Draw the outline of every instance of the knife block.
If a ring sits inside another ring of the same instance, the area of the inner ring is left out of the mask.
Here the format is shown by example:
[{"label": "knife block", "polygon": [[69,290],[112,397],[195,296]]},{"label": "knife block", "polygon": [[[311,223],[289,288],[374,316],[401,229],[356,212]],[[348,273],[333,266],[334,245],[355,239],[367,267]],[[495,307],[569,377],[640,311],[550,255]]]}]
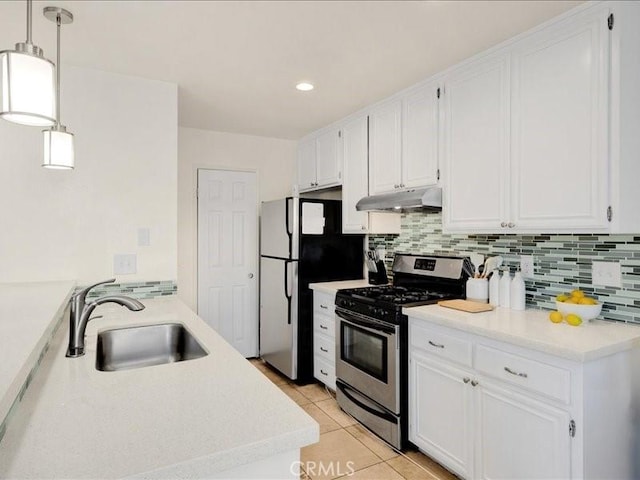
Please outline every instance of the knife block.
[{"label": "knife block", "polygon": [[377,272],[369,271],[368,274],[368,280],[369,284],[374,285],[382,285],[388,283],[388,279],[385,265],[383,260],[377,260],[376,263]]}]

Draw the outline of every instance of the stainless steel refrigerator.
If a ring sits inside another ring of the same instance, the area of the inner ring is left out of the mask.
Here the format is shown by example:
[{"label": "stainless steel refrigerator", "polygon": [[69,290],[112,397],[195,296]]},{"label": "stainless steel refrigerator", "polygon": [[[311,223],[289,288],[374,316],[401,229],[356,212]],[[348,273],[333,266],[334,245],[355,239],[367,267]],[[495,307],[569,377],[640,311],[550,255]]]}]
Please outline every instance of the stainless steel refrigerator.
[{"label": "stainless steel refrigerator", "polygon": [[312,291],[308,287],[310,283],[363,278],[364,250],[364,235],[342,235],[341,201],[289,198],[262,203],[260,222],[260,357],[291,379],[301,383],[313,381],[313,302]]}]

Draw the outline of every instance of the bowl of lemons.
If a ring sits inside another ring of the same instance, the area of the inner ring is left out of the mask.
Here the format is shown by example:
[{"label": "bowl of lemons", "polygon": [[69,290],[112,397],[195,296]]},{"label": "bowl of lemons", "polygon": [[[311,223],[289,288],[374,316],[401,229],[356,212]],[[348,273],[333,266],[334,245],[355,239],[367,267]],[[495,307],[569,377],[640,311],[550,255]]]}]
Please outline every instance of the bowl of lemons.
[{"label": "bowl of lemons", "polygon": [[580,290],[577,289],[567,294],[561,294],[556,297],[556,307],[557,311],[553,318],[549,317],[553,321],[559,319],[558,323],[564,319],[568,324],[578,326],[584,321],[589,321],[596,318],[601,312],[603,305],[593,298],[587,296]]}]

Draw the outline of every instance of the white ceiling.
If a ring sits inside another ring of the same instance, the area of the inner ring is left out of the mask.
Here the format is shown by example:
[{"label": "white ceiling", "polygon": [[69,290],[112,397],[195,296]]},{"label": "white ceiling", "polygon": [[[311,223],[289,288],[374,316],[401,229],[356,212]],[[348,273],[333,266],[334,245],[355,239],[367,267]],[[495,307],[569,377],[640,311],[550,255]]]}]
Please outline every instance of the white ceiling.
[{"label": "white ceiling", "polygon": [[[55,59],[55,25],[45,19],[41,13],[44,6],[53,5],[69,9],[75,16],[75,23],[63,27],[62,63],[178,83],[179,87],[179,124],[187,127],[295,139],[410,85],[459,61],[582,3],[578,1],[165,1],[84,1],[34,2],[34,43],[44,48],[46,57]],[[13,44],[25,38],[26,1],[0,1],[0,50],[13,48]],[[308,93],[297,92],[293,86],[302,79],[314,83],[317,89]]]}]

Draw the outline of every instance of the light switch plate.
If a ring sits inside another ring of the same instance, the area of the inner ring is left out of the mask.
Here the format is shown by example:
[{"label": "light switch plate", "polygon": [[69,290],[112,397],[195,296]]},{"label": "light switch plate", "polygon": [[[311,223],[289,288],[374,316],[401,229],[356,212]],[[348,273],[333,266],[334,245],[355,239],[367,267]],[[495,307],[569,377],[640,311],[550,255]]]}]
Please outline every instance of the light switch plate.
[{"label": "light switch plate", "polygon": [[138,246],[150,246],[150,229],[145,227],[141,227],[140,229],[139,227],[137,233],[138,237]]},{"label": "light switch plate", "polygon": [[113,270],[114,275],[120,275],[135,274],[137,271],[137,258],[136,254],[114,254],[114,261]]},{"label": "light switch plate", "polygon": [[530,255],[522,255],[520,258],[520,267],[523,278],[534,278],[534,257]]},{"label": "light switch plate", "polygon": [[621,267],[619,262],[606,262],[594,261],[592,264],[592,281],[593,285],[618,287],[622,287],[621,274]]}]

